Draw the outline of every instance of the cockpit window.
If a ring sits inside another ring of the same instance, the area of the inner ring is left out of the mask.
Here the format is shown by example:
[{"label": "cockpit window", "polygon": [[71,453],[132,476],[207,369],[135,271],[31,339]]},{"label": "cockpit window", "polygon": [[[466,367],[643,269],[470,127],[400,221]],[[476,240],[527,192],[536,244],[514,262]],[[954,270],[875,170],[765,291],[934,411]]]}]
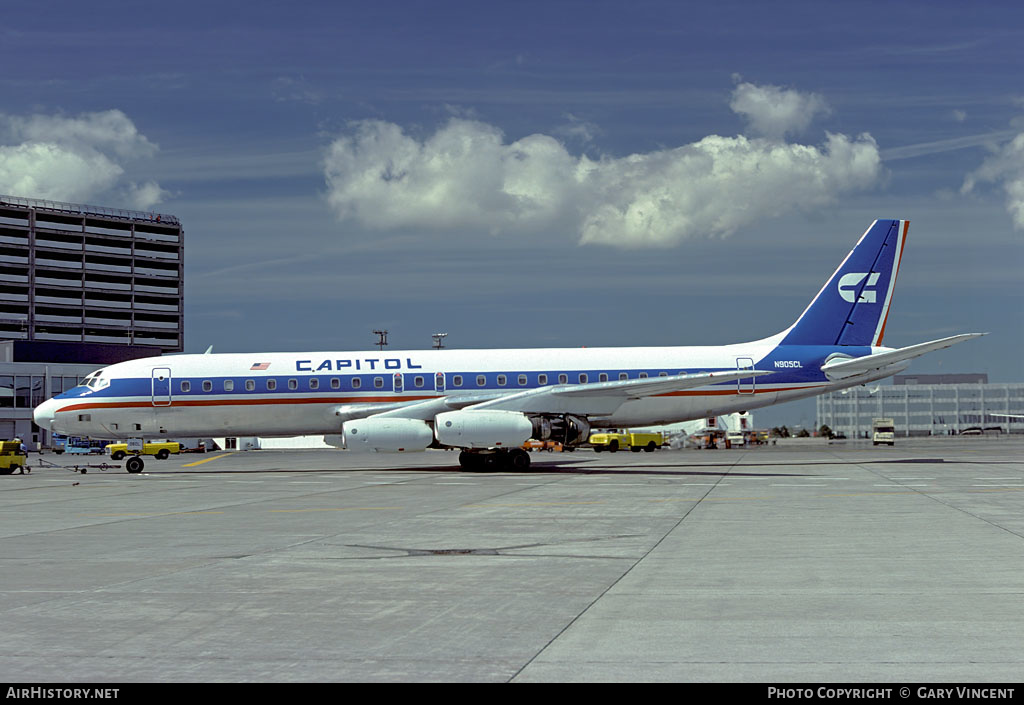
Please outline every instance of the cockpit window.
[{"label": "cockpit window", "polygon": [[98,390],[107,387],[110,383],[109,379],[102,378],[100,372],[96,372],[86,377],[81,384],[92,390]]}]

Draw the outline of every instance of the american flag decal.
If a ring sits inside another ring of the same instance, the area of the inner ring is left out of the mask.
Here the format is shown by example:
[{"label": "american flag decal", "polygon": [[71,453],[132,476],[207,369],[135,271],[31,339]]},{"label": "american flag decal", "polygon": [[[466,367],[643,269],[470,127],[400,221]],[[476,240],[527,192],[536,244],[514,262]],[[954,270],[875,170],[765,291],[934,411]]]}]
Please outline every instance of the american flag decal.
[{"label": "american flag decal", "polygon": [[267,370],[271,364],[267,362],[261,363],[256,363],[251,366],[249,370]]}]

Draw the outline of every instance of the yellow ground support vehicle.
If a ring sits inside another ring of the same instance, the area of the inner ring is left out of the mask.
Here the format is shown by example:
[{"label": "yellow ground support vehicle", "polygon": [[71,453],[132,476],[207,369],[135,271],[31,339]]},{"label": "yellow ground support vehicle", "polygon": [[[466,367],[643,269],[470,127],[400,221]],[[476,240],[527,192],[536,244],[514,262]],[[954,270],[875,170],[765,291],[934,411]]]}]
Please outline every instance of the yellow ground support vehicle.
[{"label": "yellow ground support vehicle", "polygon": [[611,432],[592,433],[588,440],[596,452],[608,451],[612,452],[628,449],[634,452],[646,451],[650,453],[664,444],[664,436],[660,433]]},{"label": "yellow ground support vehicle", "polygon": [[176,454],[180,453],[182,449],[182,445],[177,442],[154,442],[150,443],[144,443],[141,453],[137,451],[128,451],[128,443],[108,444],[107,449],[110,453],[111,460],[120,460],[129,454],[136,455],[152,455],[161,460],[168,458],[170,454]]},{"label": "yellow ground support vehicle", "polygon": [[23,472],[27,462],[27,454],[21,450],[21,442],[17,440],[0,442],[0,474],[13,474],[17,469]]}]

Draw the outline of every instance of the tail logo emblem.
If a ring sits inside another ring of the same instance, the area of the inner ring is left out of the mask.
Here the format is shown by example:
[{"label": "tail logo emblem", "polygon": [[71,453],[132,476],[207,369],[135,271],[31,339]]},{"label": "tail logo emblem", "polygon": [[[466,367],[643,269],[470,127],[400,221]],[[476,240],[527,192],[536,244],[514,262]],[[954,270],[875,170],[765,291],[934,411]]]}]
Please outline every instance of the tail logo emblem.
[{"label": "tail logo emblem", "polygon": [[851,303],[855,301],[855,290],[857,286],[865,277],[869,278],[863,290],[857,303],[876,303],[876,293],[873,289],[869,290],[868,287],[874,287],[880,277],[880,273],[876,272],[869,273],[849,273],[842,276],[839,281],[838,286],[838,291],[843,300]]}]

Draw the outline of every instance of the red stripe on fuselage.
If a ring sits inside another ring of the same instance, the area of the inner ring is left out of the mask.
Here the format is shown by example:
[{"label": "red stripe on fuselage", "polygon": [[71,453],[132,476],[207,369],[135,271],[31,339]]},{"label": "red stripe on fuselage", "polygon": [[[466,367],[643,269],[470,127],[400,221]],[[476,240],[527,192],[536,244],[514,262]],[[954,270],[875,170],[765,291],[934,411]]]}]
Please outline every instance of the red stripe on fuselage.
[{"label": "red stripe on fuselage", "polygon": [[[87,402],[72,404],[58,409],[55,413],[101,409],[151,408],[164,409],[179,407],[240,406],[275,405],[318,404],[385,403],[421,401],[440,398],[444,395],[407,396],[406,397],[386,396],[362,397],[326,397],[304,398],[288,397],[276,399],[198,399],[179,400],[176,397],[171,405],[154,405],[151,400],[141,401],[109,402]],[[720,396],[758,394],[809,389],[826,385],[822,384],[811,384],[803,386],[796,386],[776,388],[763,388],[741,393],[734,389],[724,389],[699,391],[691,390],[670,392],[654,395],[654,397],[695,396]]]},{"label": "red stripe on fuselage", "polygon": [[56,413],[93,409],[132,408],[156,408],[161,409],[181,407],[262,405],[297,404],[334,404],[357,403],[389,403],[405,401],[419,401],[438,398],[438,394],[429,396],[399,397],[392,396],[384,397],[327,398],[294,398],[268,399],[220,399],[182,400],[174,399],[172,404],[153,404],[152,400],[129,402],[96,402],[73,404],[58,409]]}]

